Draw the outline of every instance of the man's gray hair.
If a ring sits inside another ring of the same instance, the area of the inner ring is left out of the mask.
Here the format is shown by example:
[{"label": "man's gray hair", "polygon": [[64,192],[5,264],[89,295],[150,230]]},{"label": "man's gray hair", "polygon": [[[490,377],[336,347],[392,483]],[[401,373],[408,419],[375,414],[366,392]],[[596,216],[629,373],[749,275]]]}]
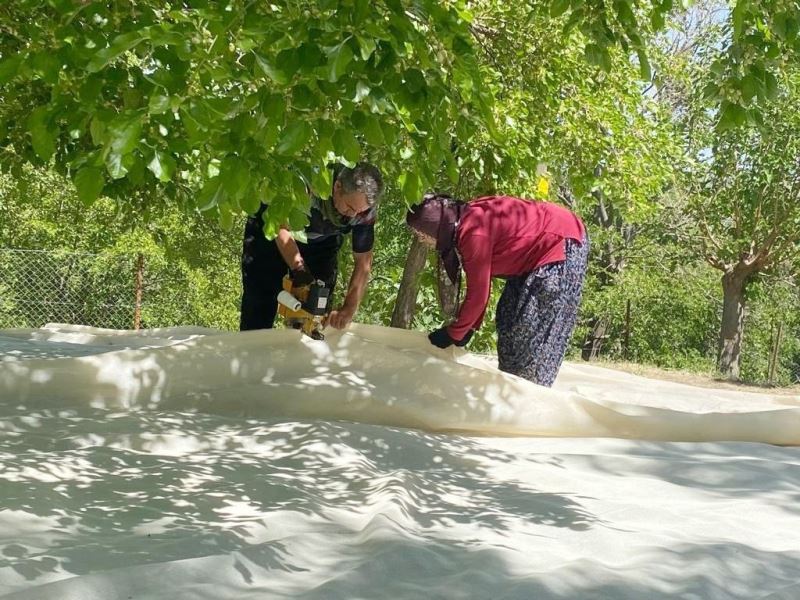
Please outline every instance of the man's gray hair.
[{"label": "man's gray hair", "polygon": [[367,199],[368,204],[371,208],[377,204],[383,191],[384,186],[381,174],[379,169],[370,163],[363,162],[356,164],[353,168],[343,167],[336,178],[337,181],[341,182],[342,189],[345,193],[360,192],[365,194]]}]

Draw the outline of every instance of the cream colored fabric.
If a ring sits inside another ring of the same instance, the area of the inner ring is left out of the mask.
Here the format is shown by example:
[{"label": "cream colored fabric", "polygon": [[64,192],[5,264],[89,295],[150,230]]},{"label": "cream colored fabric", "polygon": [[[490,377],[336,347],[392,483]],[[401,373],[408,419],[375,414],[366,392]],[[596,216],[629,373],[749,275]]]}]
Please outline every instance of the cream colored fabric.
[{"label": "cream colored fabric", "polygon": [[[42,350],[28,350],[35,359],[6,361],[0,374],[0,395],[22,399],[31,405],[92,406],[105,408],[191,410],[238,416],[338,419],[439,431],[452,430],[488,435],[607,437],[678,441],[740,440],[778,444],[800,444],[800,402],[797,398],[701,390],[665,382],[658,383],[615,372],[568,365],[552,390],[500,372],[488,361],[453,348],[443,351],[433,348],[422,333],[362,325],[343,333],[331,332],[325,342],[317,342],[292,330],[280,330],[226,333],[184,328],[137,333],[54,326],[28,334],[12,332],[13,339],[57,345],[64,359],[42,359]],[[70,345],[83,347],[89,355],[77,357]]]},{"label": "cream colored fabric", "polygon": [[693,388],[579,364],[566,364],[551,391],[497,371],[489,360],[456,350],[437,351],[421,333],[358,325],[321,343],[284,330],[229,334],[200,328],[123,332],[55,324],[40,330],[0,330],[0,600],[334,598],[792,598],[800,598],[800,448],[768,444],[800,444],[800,398]]}]

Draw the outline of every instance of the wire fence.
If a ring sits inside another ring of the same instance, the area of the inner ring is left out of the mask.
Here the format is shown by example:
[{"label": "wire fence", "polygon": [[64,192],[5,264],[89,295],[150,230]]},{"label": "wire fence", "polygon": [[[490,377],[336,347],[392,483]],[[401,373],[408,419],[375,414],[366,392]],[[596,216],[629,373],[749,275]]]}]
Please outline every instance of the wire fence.
[{"label": "wire fence", "polygon": [[[235,305],[234,315],[219,322],[209,322],[208,312],[218,315],[217,302],[190,294],[191,287],[184,274],[178,273],[174,266],[149,264],[146,270],[142,255],[115,252],[99,254],[44,250],[0,249],[0,328],[38,328],[49,322],[80,324],[113,329],[132,329],[187,324],[228,327],[238,316],[238,299],[233,292],[228,292],[227,305]],[[759,356],[763,373],[757,379],[767,382],[800,383],[800,341],[794,333],[781,327],[773,330],[768,346]],[[624,318],[625,330],[621,338],[624,349],[630,342],[630,306]],[[607,335],[598,334],[596,354]]]},{"label": "wire fence", "polygon": [[[740,365],[745,382],[772,385],[800,385],[800,329],[792,315],[783,315],[765,319],[763,315],[752,315],[745,320],[745,342],[742,346]],[[591,321],[581,349],[581,359],[591,361],[602,357],[610,360],[648,364],[648,359],[642,360],[637,351],[641,351],[652,338],[642,334],[641,329],[633,326],[637,317],[632,314],[632,303],[629,299],[622,315],[607,312]],[[718,329],[705,341],[716,347]],[[704,362],[709,360],[711,351],[707,350],[701,358]],[[665,367],[692,370],[692,367],[669,366]],[[676,353],[680,352],[680,347],[673,347]],[[633,344],[637,339],[644,344]]]},{"label": "wire fence", "polygon": [[136,274],[137,256],[116,254],[112,255],[69,252],[13,249],[0,249],[0,328],[37,328],[49,322],[75,323],[107,328],[124,329],[136,328],[137,303]]}]

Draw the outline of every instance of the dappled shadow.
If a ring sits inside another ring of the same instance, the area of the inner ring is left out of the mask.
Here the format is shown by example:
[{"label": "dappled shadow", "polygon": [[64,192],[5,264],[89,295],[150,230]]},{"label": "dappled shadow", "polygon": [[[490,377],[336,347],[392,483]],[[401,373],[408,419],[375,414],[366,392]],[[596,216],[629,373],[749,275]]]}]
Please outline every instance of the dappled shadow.
[{"label": "dappled shadow", "polygon": [[[441,433],[450,429],[484,434],[614,434],[627,435],[656,413],[619,414],[616,409],[454,361],[448,353],[432,351],[423,335],[375,330],[316,343],[287,330],[173,339],[167,347],[132,349],[79,358],[16,361],[0,365],[0,598],[7,599],[144,597],[174,598],[181,592],[197,598],[336,597],[517,598],[747,598],[791,585],[800,575],[797,511],[800,480],[796,450],[756,444],[682,444],[604,440],[493,439]],[[745,518],[755,508],[771,513],[787,540],[774,535],[759,540]],[[728,534],[715,517],[735,513],[741,529]],[[669,500],[697,514],[698,533],[686,529],[687,518]]]},{"label": "dappled shadow", "polygon": [[598,473],[619,476],[639,474],[655,477],[677,486],[705,491],[723,498],[737,497],[742,498],[748,497],[759,498],[766,502],[779,498],[782,509],[800,515],[800,448],[782,448],[763,444],[741,443],[660,443],[641,441],[634,445],[626,444],[620,448],[620,454],[582,457],[586,466]]},{"label": "dappled shadow", "polygon": [[[574,453],[558,454],[545,439],[526,446],[524,439],[496,447],[491,441],[372,425],[262,419],[239,420],[210,415],[155,411],[121,412],[87,408],[30,412],[21,407],[6,410],[11,435],[4,438],[0,487],[0,592],[19,590],[11,599],[59,598],[104,599],[123,592],[136,597],[175,597],[198,586],[206,591],[190,597],[239,599],[281,596],[311,598],[532,598],[747,598],[792,584],[800,574],[800,551],[791,544],[798,536],[785,520],[783,551],[759,541],[715,540],[711,531],[690,542],[682,523],[685,517],[656,510],[638,522],[624,518],[630,498],[625,486],[663,477],[662,485],[702,491],[702,483],[657,473],[659,465],[671,459],[680,467],[687,451],[734,456],[724,445],[647,444],[607,441],[594,458],[585,452],[591,441],[576,439]],[[792,482],[779,490],[779,471],[770,469],[760,474],[765,501],[787,509]],[[775,453],[753,453],[763,463],[792,461],[792,450],[759,446]],[[720,499],[739,502],[739,485],[731,485],[731,494],[692,506],[711,515]],[[604,498],[587,492],[603,476]],[[670,491],[679,506],[688,502]],[[738,517],[746,529],[746,512]]]},{"label": "dappled shadow", "polygon": [[[467,438],[426,434],[412,430],[302,422],[242,422],[210,416],[172,413],[112,413],[99,409],[29,412],[21,407],[5,419],[13,433],[1,456],[4,467],[0,492],[3,498],[0,525],[14,520],[26,545],[7,538],[0,545],[0,575],[10,568],[32,586],[59,577],[238,552],[263,571],[301,572],[315,567],[313,559],[294,556],[280,541],[288,535],[313,533],[342,538],[364,536],[371,530],[404,531],[415,536],[460,527],[467,533],[441,545],[478,548],[485,533],[512,538],[518,521],[579,531],[602,523],[568,494],[540,490],[513,480],[493,477],[486,466],[513,460],[513,456],[478,446]],[[253,577],[251,569],[237,562],[244,583]]]}]

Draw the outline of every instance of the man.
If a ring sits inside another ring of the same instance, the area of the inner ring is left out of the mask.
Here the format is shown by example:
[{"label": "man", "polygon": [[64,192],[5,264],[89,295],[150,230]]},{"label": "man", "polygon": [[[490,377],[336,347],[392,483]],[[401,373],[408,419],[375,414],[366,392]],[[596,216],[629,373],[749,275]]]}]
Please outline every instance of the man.
[{"label": "man", "polygon": [[282,278],[289,273],[295,286],[302,286],[318,279],[323,281],[332,291],[335,287],[338,273],[338,252],[347,233],[351,233],[354,256],[354,267],[343,304],[328,314],[327,324],[340,330],[350,325],[365,292],[373,258],[374,230],[377,204],[384,187],[380,171],[369,163],[358,163],[352,169],[338,165],[334,169],[334,180],[331,197],[324,199],[310,192],[311,198],[310,222],[306,228],[307,243],[296,242],[287,228],[282,227],[274,240],[267,240],[263,232],[263,216],[268,207],[263,204],[255,215],[248,219],[245,227],[242,260],[243,292],[241,306],[240,330],[272,328],[277,310],[277,295],[282,289]]}]

